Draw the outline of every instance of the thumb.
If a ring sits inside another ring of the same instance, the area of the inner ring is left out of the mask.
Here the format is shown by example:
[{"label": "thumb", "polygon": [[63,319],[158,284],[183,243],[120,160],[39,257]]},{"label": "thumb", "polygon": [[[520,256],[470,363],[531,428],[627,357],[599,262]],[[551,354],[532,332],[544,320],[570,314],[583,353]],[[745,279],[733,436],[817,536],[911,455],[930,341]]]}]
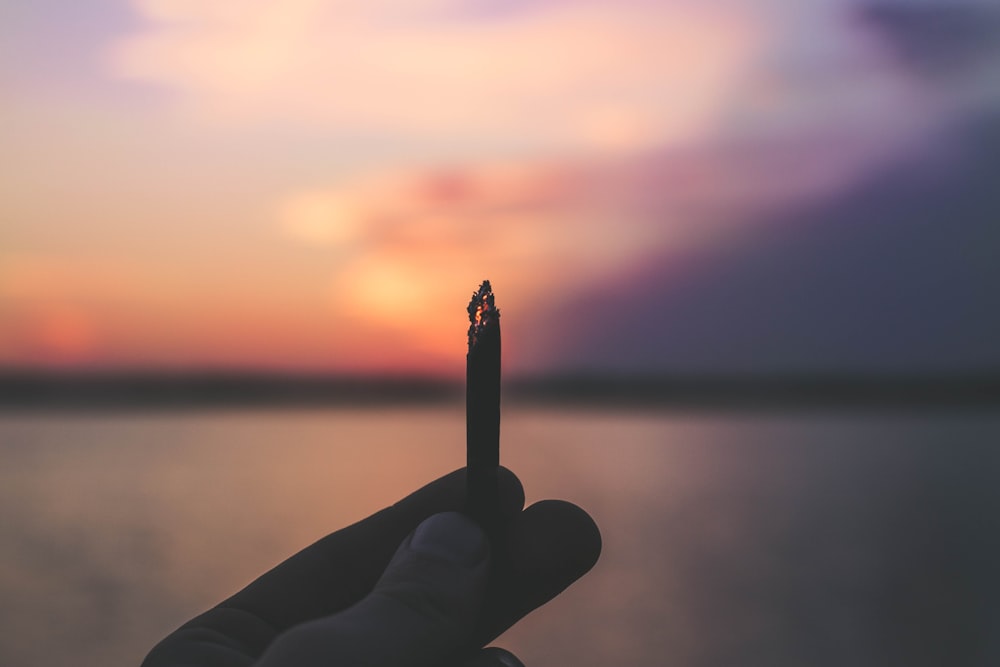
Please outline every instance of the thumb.
[{"label": "thumb", "polygon": [[432,516],[420,524],[402,544],[370,594],[355,605],[339,613],[297,626],[277,638],[257,663],[258,667],[364,664],[371,667],[405,667],[439,663],[467,645],[485,594],[489,563],[489,544],[482,530],[471,520],[455,511]]}]

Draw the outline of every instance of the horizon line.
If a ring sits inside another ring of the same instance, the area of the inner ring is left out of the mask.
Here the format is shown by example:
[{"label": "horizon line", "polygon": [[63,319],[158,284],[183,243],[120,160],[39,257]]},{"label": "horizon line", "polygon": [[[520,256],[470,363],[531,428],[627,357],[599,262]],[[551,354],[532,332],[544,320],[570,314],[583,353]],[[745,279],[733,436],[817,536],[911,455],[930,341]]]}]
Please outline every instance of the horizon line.
[{"label": "horizon line", "polygon": [[[825,371],[797,372],[689,372],[649,371],[644,373],[571,371],[515,375],[504,380],[503,401],[520,406],[695,409],[884,408],[1000,408],[1000,368],[962,371],[845,372]],[[69,369],[0,367],[0,411],[180,409],[193,408],[373,407],[395,405],[460,405],[465,386],[463,380],[440,375],[409,373],[310,372],[252,369]]]}]

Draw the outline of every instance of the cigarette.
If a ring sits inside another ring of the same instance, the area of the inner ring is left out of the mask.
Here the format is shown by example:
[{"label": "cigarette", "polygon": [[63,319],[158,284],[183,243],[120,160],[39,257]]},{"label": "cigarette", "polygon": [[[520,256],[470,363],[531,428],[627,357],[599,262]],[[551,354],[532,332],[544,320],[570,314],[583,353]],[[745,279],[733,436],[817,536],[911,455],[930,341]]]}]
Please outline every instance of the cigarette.
[{"label": "cigarette", "polygon": [[470,322],[468,337],[466,403],[467,433],[467,514],[487,529],[496,525],[499,513],[498,480],[499,455],[501,338],[499,320],[500,314],[496,307],[490,282],[486,279],[473,295],[468,308]]}]

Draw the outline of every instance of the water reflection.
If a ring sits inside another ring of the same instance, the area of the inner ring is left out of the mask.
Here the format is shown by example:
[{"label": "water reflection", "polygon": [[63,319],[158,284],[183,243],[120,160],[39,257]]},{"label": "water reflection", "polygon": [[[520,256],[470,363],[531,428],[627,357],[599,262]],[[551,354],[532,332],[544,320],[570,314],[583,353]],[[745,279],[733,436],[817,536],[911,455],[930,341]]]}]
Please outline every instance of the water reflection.
[{"label": "water reflection", "polygon": [[[595,571],[501,640],[531,664],[578,665],[987,665],[1000,659],[996,637],[1000,522],[1000,416],[705,416],[523,410],[504,414],[502,458],[525,482],[529,503],[547,496],[571,499],[593,513],[605,537],[605,553]],[[464,461],[462,412],[434,409],[104,416],[7,416],[0,421],[0,625],[0,665],[133,665],[163,634],[302,546],[385,505]]]}]

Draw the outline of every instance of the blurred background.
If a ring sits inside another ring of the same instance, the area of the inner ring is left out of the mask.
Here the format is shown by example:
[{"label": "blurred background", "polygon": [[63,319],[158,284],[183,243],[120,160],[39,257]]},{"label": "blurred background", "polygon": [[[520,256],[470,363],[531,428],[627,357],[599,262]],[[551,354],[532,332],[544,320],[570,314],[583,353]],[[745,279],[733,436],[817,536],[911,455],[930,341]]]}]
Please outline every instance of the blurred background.
[{"label": "blurred background", "polygon": [[500,640],[530,665],[993,665],[1000,662],[1000,308],[1000,2],[979,1],[491,0],[39,0],[0,3],[0,600],[0,664],[21,666],[137,664],[157,639],[297,549],[465,463],[462,393],[467,298],[483,278],[491,279],[503,317],[505,386],[502,460],[523,477],[530,500],[561,496],[585,506],[603,528],[606,552],[593,573]]}]

